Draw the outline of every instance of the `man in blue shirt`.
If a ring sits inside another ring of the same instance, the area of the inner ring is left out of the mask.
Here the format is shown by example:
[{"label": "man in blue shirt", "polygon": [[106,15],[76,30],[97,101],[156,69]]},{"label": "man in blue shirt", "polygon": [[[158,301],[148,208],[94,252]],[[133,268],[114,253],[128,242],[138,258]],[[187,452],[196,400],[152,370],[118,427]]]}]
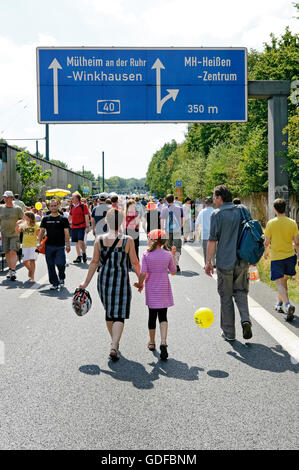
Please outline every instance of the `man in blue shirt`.
[{"label": "man in blue shirt", "polygon": [[237,206],[232,203],[232,196],[230,191],[226,186],[222,185],[214,188],[214,202],[217,208],[211,215],[210,235],[207,247],[207,256],[205,270],[207,275],[212,276],[213,272],[213,267],[211,261],[216,250],[216,264],[217,272],[218,292],[220,296],[221,310],[221,320],[222,336],[229,341],[234,341],[236,336],[235,329],[235,314],[233,298],[239,310],[243,332],[243,338],[248,339],[252,338],[251,321],[249,315],[248,301],[249,281],[248,271],[249,265],[246,261],[237,259],[237,247],[241,226],[242,217],[240,207],[242,207],[250,215],[248,209],[244,206]]}]

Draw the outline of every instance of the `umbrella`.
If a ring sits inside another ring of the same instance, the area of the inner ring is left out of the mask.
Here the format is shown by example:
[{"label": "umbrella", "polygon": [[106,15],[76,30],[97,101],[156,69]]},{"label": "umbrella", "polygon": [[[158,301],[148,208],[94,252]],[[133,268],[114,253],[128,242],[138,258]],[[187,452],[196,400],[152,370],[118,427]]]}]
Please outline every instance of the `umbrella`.
[{"label": "umbrella", "polygon": [[68,190],[56,188],[57,189],[52,189],[46,190],[46,196],[54,196],[63,197],[69,194],[71,194],[72,193]]}]

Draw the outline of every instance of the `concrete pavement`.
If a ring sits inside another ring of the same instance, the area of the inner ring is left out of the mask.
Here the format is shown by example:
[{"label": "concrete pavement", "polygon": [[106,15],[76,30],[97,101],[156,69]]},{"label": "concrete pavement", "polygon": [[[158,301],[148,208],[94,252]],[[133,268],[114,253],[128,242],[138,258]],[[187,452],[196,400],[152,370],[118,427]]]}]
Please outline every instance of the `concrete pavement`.
[{"label": "concrete pavement", "polygon": [[[220,338],[219,317],[219,302],[215,280],[207,277],[202,268],[190,254],[184,249],[181,262],[182,274],[171,278],[175,302],[175,306],[169,309],[169,361],[160,362],[158,353],[147,351],[147,311],[143,294],[134,289],[131,316],[126,323],[120,347],[121,359],[117,364],[108,360],[109,338],[105,325],[103,308],[98,298],[95,277],[89,288],[93,301],[92,310],[83,318],[76,317],[71,307],[71,296],[76,286],[84,280],[88,266],[69,264],[65,288],[58,292],[49,292],[44,258],[39,256],[36,279],[42,281],[39,285],[27,286],[25,268],[19,269],[17,283],[12,283],[0,275],[1,306],[0,310],[1,340],[5,347],[5,361],[0,367],[0,412],[1,416],[0,449],[251,449],[298,449],[298,379],[299,365],[293,362],[288,352],[253,319],[253,340],[244,341],[237,316],[237,340],[231,344]],[[209,329],[202,329],[196,326],[193,320],[194,311],[203,306],[211,308],[215,315],[215,322]],[[76,257],[74,247],[68,257],[70,261]],[[88,247],[89,260],[92,253],[92,239]],[[137,278],[132,274],[132,282]]]}]

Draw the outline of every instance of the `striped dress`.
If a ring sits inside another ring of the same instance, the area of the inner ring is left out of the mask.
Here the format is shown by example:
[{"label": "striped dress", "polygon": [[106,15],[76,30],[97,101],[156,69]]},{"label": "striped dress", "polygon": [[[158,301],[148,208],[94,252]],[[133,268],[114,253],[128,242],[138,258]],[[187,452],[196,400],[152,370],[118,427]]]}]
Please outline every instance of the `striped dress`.
[{"label": "striped dress", "polygon": [[[128,255],[125,251],[127,243],[128,237],[123,236],[123,242],[121,247],[115,247],[106,263],[99,271],[97,284],[98,292],[105,310],[107,316],[113,320],[120,318],[123,319],[128,319],[130,315],[130,307],[132,294],[131,289],[128,268]],[[102,237],[99,237],[100,249],[101,257],[106,255],[110,247],[104,246]]]}]

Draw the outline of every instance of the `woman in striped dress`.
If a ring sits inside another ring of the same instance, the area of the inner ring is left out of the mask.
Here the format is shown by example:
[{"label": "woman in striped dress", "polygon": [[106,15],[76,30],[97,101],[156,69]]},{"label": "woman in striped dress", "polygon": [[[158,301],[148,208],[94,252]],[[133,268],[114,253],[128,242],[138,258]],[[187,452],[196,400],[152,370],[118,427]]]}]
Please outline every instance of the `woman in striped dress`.
[{"label": "woman in striped dress", "polygon": [[[94,251],[85,282],[78,287],[86,289],[99,265],[101,260],[101,266],[98,277],[98,292],[105,310],[106,316],[106,324],[112,340],[110,354],[110,358],[115,361],[119,359],[118,349],[120,340],[124,327],[124,321],[130,317],[131,291],[128,268],[128,258],[135,272],[139,277],[140,271],[140,265],[135,252],[134,240],[129,236],[125,236],[119,232],[121,226],[123,222],[123,213],[117,209],[112,209],[107,212],[106,220],[109,230],[107,233],[96,238],[94,246]],[[114,243],[115,246],[112,251],[110,249]],[[117,238],[120,240],[116,243]]]}]

